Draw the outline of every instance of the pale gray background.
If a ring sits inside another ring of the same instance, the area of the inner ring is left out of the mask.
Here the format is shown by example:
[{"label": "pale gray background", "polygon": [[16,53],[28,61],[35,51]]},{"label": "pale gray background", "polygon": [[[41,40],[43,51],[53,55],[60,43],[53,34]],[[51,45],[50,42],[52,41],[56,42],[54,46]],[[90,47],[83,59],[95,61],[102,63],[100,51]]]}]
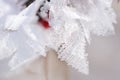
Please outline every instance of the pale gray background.
[{"label": "pale gray background", "polygon": [[[90,70],[90,75],[87,76],[82,74],[71,68],[70,67],[71,75],[71,80],[120,80],[120,3],[116,4],[114,4],[114,7],[116,11],[117,15],[117,19],[118,23],[115,26],[115,30],[116,34],[111,36],[105,37],[100,36],[96,36],[92,35],[92,40],[90,45],[88,45],[87,50],[87,51],[89,54]],[[0,75],[8,70],[7,64],[7,60],[2,60],[4,61],[0,61]]]}]

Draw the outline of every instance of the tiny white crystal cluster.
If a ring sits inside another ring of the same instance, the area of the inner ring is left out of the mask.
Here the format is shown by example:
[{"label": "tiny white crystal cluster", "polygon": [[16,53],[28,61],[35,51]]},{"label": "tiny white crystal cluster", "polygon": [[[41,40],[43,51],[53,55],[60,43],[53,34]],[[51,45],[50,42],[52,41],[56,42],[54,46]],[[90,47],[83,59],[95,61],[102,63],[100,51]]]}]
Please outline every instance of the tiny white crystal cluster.
[{"label": "tiny white crystal cluster", "polygon": [[50,16],[49,20],[48,21],[50,25],[50,29],[43,29],[41,26],[43,25],[38,25],[37,22],[37,16],[35,15],[38,8],[45,0],[37,0],[32,3],[28,7],[24,8],[19,4],[24,3],[25,0],[1,0],[0,3],[0,59],[2,59],[6,57],[12,56],[12,58],[10,62],[10,66],[13,68],[29,60],[29,59],[39,55],[45,56],[47,54],[45,54],[48,48],[51,48],[55,50],[58,54],[58,58],[59,58],[64,61],[69,65],[71,65],[76,69],[83,73],[88,74],[89,70],[88,67],[87,54],[85,50],[86,43],[90,43],[90,34],[93,33],[97,35],[109,35],[113,33],[114,33],[113,23],[117,22],[115,21],[116,17],[114,12],[112,8],[111,9],[112,0],[50,0],[50,2],[46,1],[45,5],[42,10],[43,13],[41,14],[43,17],[47,14],[43,14],[46,10],[50,10],[49,16]]}]

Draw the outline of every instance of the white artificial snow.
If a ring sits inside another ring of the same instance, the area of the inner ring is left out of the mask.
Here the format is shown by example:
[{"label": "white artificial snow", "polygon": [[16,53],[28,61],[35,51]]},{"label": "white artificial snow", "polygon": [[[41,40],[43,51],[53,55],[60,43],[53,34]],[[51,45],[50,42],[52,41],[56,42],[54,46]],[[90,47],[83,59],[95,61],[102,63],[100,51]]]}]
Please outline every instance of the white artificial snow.
[{"label": "white artificial snow", "polygon": [[[57,51],[58,57],[59,58],[64,61],[69,65],[70,65],[81,72],[87,74],[89,73],[87,54],[85,50],[86,43],[90,43],[91,37],[90,39],[90,34],[93,33],[97,35],[108,35],[114,33],[113,23],[116,23],[116,16],[112,8],[111,9],[112,0],[50,0],[50,2],[46,2],[44,7],[42,7],[42,12],[40,12],[41,15],[44,19],[46,16],[46,10],[50,10],[49,16],[49,20],[48,21],[51,27],[50,29],[46,30],[42,28],[42,25],[37,24],[37,16],[35,15],[39,7],[39,6],[43,4],[44,0],[37,0],[27,7],[25,8],[20,8],[23,7],[19,5],[22,3],[19,4],[20,1],[16,1],[6,0],[9,1],[9,5],[8,3],[1,0],[0,3],[5,8],[0,8],[0,25],[1,23],[0,30],[0,35],[4,34],[4,36],[0,36],[1,41],[0,42],[0,59],[3,58],[7,57],[13,54],[14,53],[13,57],[10,62],[10,64],[12,68],[16,66],[21,64],[27,60],[34,57],[34,56],[39,55],[45,56],[48,48],[51,48]],[[6,35],[9,35],[7,39]],[[9,52],[7,52],[3,50],[7,50]],[[15,3],[10,3],[10,2],[14,2]]]}]

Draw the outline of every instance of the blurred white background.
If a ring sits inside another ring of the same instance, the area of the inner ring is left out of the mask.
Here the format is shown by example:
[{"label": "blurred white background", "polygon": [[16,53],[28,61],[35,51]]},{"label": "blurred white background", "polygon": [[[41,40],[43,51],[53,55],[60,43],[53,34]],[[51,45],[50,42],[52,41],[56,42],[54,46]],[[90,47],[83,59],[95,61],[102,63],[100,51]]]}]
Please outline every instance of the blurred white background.
[{"label": "blurred white background", "polygon": [[[96,36],[92,35],[92,37],[91,44],[87,46],[87,51],[89,54],[90,71],[90,74],[88,75],[84,75],[78,72],[72,68],[70,66],[70,71],[71,75],[70,73],[71,80],[120,80],[120,3],[115,2],[118,0],[115,0],[113,4],[113,6],[117,14],[117,20],[118,22],[119,23],[115,24],[115,33],[116,31],[115,35],[107,36],[108,37]],[[10,59],[7,59],[5,60],[0,61],[0,75],[5,72],[8,71],[7,61]]]}]

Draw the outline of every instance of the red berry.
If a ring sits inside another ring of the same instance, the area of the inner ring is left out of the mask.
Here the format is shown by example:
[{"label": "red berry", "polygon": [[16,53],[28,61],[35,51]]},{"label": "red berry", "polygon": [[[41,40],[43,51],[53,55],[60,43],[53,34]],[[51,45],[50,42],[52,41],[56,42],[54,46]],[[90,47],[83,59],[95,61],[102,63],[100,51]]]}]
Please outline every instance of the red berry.
[{"label": "red berry", "polygon": [[49,22],[43,19],[39,19],[39,23],[46,29],[50,28]]},{"label": "red berry", "polygon": [[[42,18],[41,18],[37,21],[46,29],[50,28],[49,22]],[[47,17],[49,20],[49,9],[47,13]]]}]

